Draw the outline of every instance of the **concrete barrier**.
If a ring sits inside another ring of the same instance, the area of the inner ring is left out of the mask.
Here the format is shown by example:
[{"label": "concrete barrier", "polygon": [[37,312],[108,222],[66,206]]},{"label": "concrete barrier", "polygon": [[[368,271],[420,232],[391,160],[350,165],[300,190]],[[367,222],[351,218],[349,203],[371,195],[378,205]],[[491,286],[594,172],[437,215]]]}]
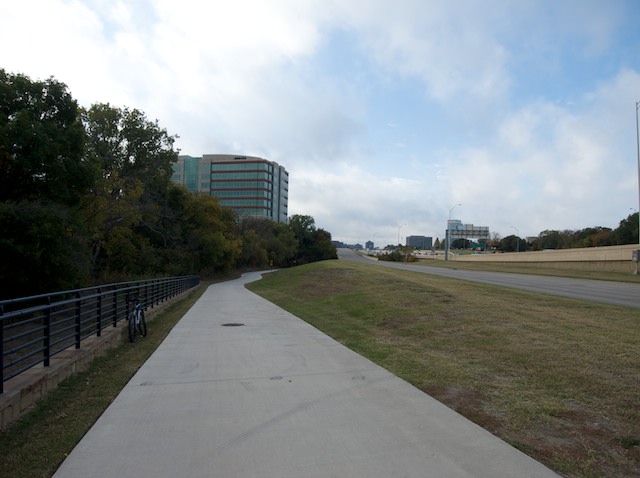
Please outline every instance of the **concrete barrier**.
[{"label": "concrete barrier", "polygon": [[632,259],[633,251],[640,249],[638,244],[626,245],[568,249],[520,252],[516,253],[488,253],[468,255],[452,255],[453,261],[470,262],[521,263],[534,266],[564,269],[624,272],[632,273],[636,268],[636,264]]}]

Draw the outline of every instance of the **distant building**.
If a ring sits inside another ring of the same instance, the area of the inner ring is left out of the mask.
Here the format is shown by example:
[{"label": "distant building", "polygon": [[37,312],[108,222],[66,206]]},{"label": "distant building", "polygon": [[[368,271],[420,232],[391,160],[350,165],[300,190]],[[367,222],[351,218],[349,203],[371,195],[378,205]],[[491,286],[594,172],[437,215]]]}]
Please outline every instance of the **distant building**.
[{"label": "distant building", "polygon": [[484,226],[475,226],[472,224],[462,224],[462,222],[458,220],[448,220],[448,233],[452,243],[457,239],[464,239],[469,240],[473,239],[479,242],[484,243],[490,239],[490,235],[489,228]]},{"label": "distant building", "polygon": [[173,166],[172,181],[186,186],[189,191],[209,194],[216,197],[221,205],[233,209],[241,218],[246,217],[270,219],[277,222],[288,222],[288,172],[278,164],[259,157],[219,154],[206,154],[201,157],[181,155]]},{"label": "distant building", "polygon": [[408,247],[413,247],[420,250],[428,250],[432,249],[433,240],[432,237],[422,236],[415,236],[407,236],[405,244]]},{"label": "distant building", "polygon": [[369,250],[373,250],[374,248],[374,243],[371,241],[367,241],[365,244],[365,249]]}]

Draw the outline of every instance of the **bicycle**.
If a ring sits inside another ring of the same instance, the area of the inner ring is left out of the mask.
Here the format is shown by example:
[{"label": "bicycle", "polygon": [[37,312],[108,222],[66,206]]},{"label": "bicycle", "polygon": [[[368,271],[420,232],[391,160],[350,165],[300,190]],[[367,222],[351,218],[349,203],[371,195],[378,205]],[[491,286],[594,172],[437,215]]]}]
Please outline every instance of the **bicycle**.
[{"label": "bicycle", "polygon": [[131,343],[135,342],[138,333],[143,338],[147,335],[147,327],[142,303],[140,298],[136,297],[130,301],[135,303],[128,316],[128,335]]}]

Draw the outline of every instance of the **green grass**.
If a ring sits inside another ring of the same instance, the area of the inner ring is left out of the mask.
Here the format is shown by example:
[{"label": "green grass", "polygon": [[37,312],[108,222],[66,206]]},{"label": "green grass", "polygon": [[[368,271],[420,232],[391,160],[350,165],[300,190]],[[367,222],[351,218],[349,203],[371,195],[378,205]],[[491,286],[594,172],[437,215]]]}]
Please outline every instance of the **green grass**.
[{"label": "green grass", "polygon": [[423,390],[562,474],[569,476],[636,476],[640,474],[640,449],[636,444],[640,436],[640,311],[482,285],[352,262],[327,261],[268,274],[249,288],[307,321],[324,332]]},{"label": "green grass", "polygon": [[134,344],[124,343],[92,362],[89,368],[70,377],[39,401],[34,409],[5,431],[0,432],[0,475],[4,478],[51,477],[64,459],[114,399],[124,386],[164,339],[171,329],[183,316],[206,289],[205,283],[188,295],[170,306],[149,322],[147,336],[138,340]]}]

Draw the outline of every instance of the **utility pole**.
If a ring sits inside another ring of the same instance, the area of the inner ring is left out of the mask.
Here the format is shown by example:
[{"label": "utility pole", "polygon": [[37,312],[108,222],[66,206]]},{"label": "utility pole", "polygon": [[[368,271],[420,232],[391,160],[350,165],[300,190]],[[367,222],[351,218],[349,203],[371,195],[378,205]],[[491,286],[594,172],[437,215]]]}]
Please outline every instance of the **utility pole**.
[{"label": "utility pole", "polygon": [[511,226],[516,232],[517,233],[516,240],[516,252],[520,253],[519,252],[519,241],[520,239],[519,234],[519,230],[513,226]]},{"label": "utility pole", "polygon": [[457,206],[461,206],[461,204],[456,204],[450,208],[449,214],[449,218],[447,223],[446,236],[445,260],[446,261],[450,260],[449,259],[450,242],[451,238],[450,227],[451,216],[453,209]]},{"label": "utility pole", "polygon": [[640,246],[640,140],[639,121],[638,117],[640,108],[640,101],[636,101],[636,136],[637,150],[638,172],[638,196],[639,200],[638,219],[639,224],[638,225],[638,231],[639,233],[638,242]]}]

